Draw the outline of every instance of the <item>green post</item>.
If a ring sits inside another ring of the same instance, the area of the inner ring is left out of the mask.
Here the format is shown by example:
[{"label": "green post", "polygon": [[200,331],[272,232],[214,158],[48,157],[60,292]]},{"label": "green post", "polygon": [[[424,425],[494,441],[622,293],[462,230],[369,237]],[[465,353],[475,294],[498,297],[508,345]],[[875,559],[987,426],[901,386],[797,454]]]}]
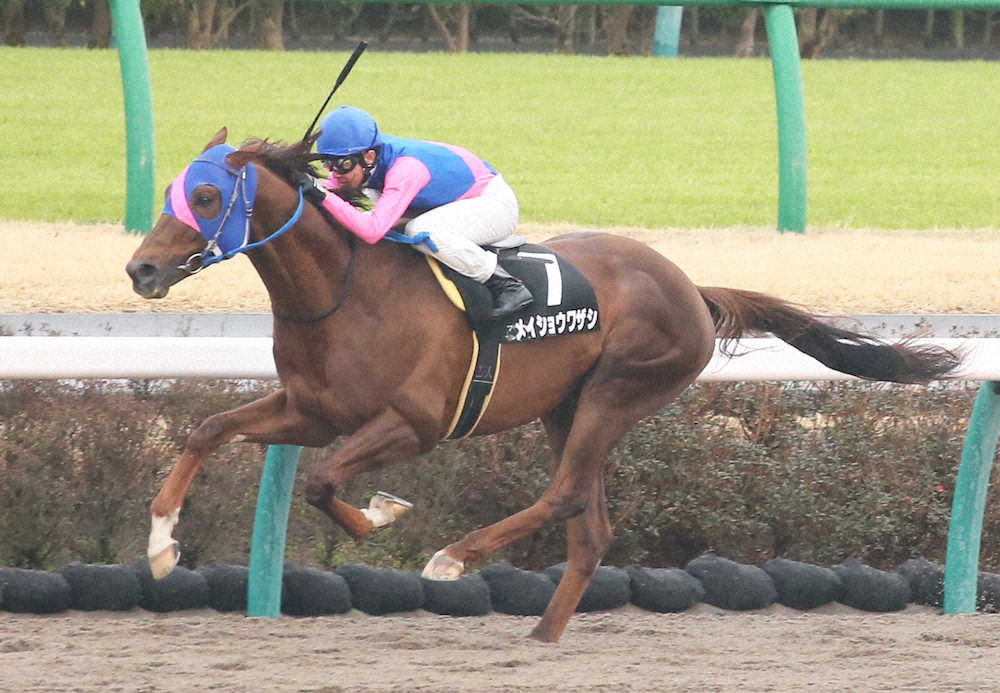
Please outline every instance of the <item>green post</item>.
[{"label": "green post", "polygon": [[287,526],[295,476],[301,450],[300,446],[272,445],[268,449],[260,484],[250,552],[247,617],[278,618],[281,608],[282,577]]},{"label": "green post", "polygon": [[678,57],[679,39],[683,14],[683,6],[658,6],[656,15],[654,33],[653,55],[659,57]]},{"label": "green post", "polygon": [[804,233],[806,224],[806,181],[807,177],[805,116],[800,57],[792,7],[786,5],[766,5],[764,11],[774,75],[777,109],[779,148],[779,193],[778,230]]},{"label": "green post", "polygon": [[139,0],[111,0],[110,5],[115,35],[118,45],[124,95],[127,155],[126,204],[125,227],[128,231],[146,233],[152,230],[154,189],[154,153],[151,84],[146,43]]},{"label": "green post", "polygon": [[987,492],[993,459],[1000,430],[1000,382],[986,382],[981,387],[973,409],[963,449],[956,481],[948,538],[945,576],[943,610],[947,614],[967,614],[975,612],[978,582],[978,568],[982,527]]}]

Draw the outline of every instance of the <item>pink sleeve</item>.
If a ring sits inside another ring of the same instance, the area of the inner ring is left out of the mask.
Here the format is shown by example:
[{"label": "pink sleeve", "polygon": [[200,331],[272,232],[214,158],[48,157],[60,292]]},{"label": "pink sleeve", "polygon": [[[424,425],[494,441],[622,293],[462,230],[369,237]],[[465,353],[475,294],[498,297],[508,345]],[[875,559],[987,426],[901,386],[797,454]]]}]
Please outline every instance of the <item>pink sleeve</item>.
[{"label": "pink sleeve", "polygon": [[430,181],[430,172],[423,163],[412,157],[400,157],[386,173],[384,188],[374,207],[371,211],[360,210],[336,195],[328,195],[323,206],[333,215],[336,220],[369,244],[374,244],[384,236],[403,215],[420,190]]}]

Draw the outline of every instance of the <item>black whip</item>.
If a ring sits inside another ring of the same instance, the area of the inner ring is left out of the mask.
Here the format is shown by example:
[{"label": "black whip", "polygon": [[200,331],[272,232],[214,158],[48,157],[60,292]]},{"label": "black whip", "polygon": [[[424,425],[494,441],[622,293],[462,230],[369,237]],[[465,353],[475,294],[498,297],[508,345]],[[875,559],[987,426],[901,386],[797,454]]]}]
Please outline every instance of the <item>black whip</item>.
[{"label": "black whip", "polygon": [[321,115],[327,106],[334,94],[347,77],[357,61],[366,48],[368,43],[362,40],[355,49],[340,73],[331,91],[303,136],[303,141],[309,138]]}]

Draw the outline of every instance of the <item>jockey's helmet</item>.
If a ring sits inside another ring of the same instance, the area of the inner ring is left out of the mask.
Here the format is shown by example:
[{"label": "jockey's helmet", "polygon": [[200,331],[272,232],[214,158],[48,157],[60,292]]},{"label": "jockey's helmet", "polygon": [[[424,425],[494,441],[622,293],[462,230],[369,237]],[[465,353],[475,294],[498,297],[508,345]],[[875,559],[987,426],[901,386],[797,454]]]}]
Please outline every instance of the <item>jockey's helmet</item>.
[{"label": "jockey's helmet", "polygon": [[373,117],[361,109],[345,105],[338,108],[328,114],[322,121],[321,133],[317,141],[317,150],[319,154],[334,157],[342,157],[357,154],[382,145],[381,134]]}]

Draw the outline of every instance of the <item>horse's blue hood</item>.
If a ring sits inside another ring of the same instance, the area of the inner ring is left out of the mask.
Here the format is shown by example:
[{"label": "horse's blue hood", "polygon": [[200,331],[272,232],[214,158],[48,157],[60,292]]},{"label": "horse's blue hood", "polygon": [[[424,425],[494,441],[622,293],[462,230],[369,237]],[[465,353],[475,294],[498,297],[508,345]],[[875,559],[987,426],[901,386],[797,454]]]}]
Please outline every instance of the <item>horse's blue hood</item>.
[{"label": "horse's blue hood", "polygon": [[[162,212],[173,216],[182,222],[200,232],[208,242],[206,253],[217,256],[239,249],[247,244],[257,189],[257,173],[253,164],[247,164],[243,169],[237,169],[226,163],[226,157],[236,149],[228,144],[219,144],[207,150],[190,164],[172,183]],[[188,203],[195,188],[204,184],[211,185],[219,190],[222,203],[220,212],[216,217],[209,219],[196,214]]]}]

